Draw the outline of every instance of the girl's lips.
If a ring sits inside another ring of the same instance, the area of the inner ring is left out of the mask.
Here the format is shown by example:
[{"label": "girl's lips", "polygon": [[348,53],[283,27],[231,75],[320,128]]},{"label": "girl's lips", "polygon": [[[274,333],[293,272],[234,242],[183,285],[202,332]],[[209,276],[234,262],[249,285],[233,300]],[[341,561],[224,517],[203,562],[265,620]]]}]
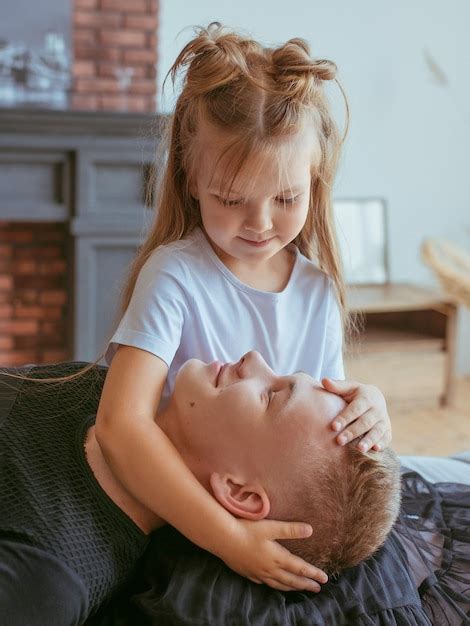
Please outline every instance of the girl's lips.
[{"label": "girl's lips", "polygon": [[256,247],[262,247],[268,244],[274,237],[271,237],[267,239],[259,241],[250,240],[242,237],[240,237],[240,239],[249,245]]}]

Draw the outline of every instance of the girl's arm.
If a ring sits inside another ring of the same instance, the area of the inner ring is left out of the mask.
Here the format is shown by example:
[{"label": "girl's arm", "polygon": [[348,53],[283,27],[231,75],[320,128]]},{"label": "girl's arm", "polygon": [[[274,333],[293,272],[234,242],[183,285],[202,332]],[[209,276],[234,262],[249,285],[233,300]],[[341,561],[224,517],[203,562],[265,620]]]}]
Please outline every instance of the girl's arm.
[{"label": "girl's arm", "polygon": [[320,588],[316,581],[327,582],[326,574],[288,551],[275,539],[307,537],[312,533],[311,527],[303,523],[267,521],[250,522],[235,518],[212,497],[189,470],[171,441],[154,421],[168,369],[162,360],[148,352],[129,346],[120,346],[108,371],[96,417],[96,436],[105,457],[116,476],[130,492],[149,509],[175,527],[193,542],[219,556],[231,568],[255,582],[263,582],[277,589],[308,589],[317,592]]}]

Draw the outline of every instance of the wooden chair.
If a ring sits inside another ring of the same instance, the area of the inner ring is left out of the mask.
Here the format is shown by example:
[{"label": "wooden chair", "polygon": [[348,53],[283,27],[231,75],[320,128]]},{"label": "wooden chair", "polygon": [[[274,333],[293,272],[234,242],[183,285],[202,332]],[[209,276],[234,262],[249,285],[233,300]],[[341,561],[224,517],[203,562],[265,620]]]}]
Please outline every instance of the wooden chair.
[{"label": "wooden chair", "polygon": [[421,250],[422,260],[432,269],[446,293],[454,299],[456,303],[464,305],[470,309],[470,254],[459,248],[454,244],[442,239],[427,239],[422,243]]}]

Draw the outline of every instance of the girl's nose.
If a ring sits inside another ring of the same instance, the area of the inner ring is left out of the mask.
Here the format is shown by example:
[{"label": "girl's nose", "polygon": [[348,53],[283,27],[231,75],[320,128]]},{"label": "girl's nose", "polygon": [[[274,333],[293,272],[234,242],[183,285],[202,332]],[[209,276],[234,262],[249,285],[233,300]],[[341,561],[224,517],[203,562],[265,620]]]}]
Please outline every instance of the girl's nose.
[{"label": "girl's nose", "polygon": [[266,206],[255,208],[256,207],[250,208],[246,216],[244,225],[246,230],[259,234],[265,233],[271,230],[273,225],[272,223],[271,210]]}]

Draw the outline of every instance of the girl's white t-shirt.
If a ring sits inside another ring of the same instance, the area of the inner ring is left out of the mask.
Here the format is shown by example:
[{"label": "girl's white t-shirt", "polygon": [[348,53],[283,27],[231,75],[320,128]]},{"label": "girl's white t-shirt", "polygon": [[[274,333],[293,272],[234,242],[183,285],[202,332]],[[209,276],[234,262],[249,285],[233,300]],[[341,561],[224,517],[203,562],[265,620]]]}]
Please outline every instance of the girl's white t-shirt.
[{"label": "girl's white t-shirt", "polygon": [[290,243],[296,257],[288,283],[282,292],[266,292],[251,287],[240,281],[219,259],[201,230],[197,228],[187,238],[156,248],[140,271],[130,303],[107,347],[104,359],[110,364],[119,344],[134,346],[158,356],[170,367],[160,406],[164,406],[172,392],[177,371],[187,359],[196,358],[208,363],[217,360],[223,362],[236,361],[245,353],[253,349],[258,350],[272,369],[281,376],[301,370],[318,380],[326,376],[336,379],[344,379],[342,355],[342,329],[339,311],[331,280]]}]

